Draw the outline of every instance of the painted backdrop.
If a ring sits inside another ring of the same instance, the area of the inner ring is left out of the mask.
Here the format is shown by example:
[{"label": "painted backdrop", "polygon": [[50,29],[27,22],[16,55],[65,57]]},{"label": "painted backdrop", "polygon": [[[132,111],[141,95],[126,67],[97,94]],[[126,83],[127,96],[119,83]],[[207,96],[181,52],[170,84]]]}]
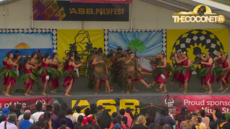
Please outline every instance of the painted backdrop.
[{"label": "painted backdrop", "polygon": [[7,52],[11,51],[11,52],[15,53],[16,50],[19,50],[21,55],[23,56],[30,55],[37,50],[40,50],[42,54],[43,53],[48,53],[52,54],[55,48],[53,42],[56,42],[56,29],[11,29],[0,29],[0,52],[0,59],[1,63],[2,61],[5,57],[7,53]]},{"label": "painted backdrop", "polygon": [[[104,51],[104,30],[95,30],[86,29],[88,30],[72,29],[58,29],[57,32],[57,40],[58,44],[57,45],[57,49],[59,56],[59,60],[61,61],[66,57],[66,53],[69,52],[70,49],[76,49],[80,55],[81,54],[86,60],[86,58],[89,53],[89,49],[87,49],[93,47],[102,48]],[[83,65],[80,69],[80,75],[85,75],[86,73],[85,69],[85,65]]]},{"label": "painted backdrop", "polygon": [[139,64],[140,62],[142,69],[143,67],[142,72],[145,74],[150,73],[153,69],[153,68],[150,64],[150,59],[144,57],[154,57],[158,54],[156,53],[165,52],[166,52],[166,30],[108,30],[108,39],[106,41],[106,37],[107,35],[105,35],[105,48],[106,48],[108,44],[108,52],[111,48],[113,50],[119,46],[121,46],[124,51],[128,46],[132,49],[133,53],[135,48],[137,49],[137,53],[136,53],[138,57],[141,57],[139,61]]},{"label": "painted backdrop", "polygon": [[[167,58],[168,62],[173,63],[169,58],[171,53],[174,53],[180,50],[182,51],[186,51],[189,57],[193,62],[197,54],[210,52],[213,53],[214,57],[216,56],[218,50],[219,51],[228,53],[229,44],[228,39],[229,41],[228,33],[228,29],[168,29],[167,32]],[[200,68],[200,65],[195,65],[197,72]]]}]

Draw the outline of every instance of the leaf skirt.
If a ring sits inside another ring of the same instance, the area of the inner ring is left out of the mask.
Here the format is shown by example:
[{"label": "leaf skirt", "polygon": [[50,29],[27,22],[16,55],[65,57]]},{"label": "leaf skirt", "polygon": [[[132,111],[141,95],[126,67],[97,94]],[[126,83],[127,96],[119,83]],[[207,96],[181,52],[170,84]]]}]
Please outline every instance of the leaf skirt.
[{"label": "leaf skirt", "polygon": [[8,85],[7,86],[11,84],[12,87],[16,82],[16,79],[15,79],[17,76],[17,74],[14,70],[10,69],[2,69],[0,75],[4,77],[4,85]]}]

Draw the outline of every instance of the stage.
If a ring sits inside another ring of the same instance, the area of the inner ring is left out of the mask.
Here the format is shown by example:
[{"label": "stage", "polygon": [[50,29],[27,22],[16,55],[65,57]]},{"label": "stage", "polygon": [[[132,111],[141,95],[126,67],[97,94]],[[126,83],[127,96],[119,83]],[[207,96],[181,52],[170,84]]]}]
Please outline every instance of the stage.
[{"label": "stage", "polygon": [[[135,92],[131,90],[129,94],[122,93],[122,90],[118,88],[114,88],[114,91],[110,93],[105,93],[105,88],[103,83],[102,85],[97,96],[153,96],[158,95],[156,96],[162,95],[166,95],[166,93],[163,94],[157,91],[156,90],[157,84],[152,88],[149,89],[139,82],[138,82],[136,86],[136,89],[140,91],[139,92]],[[88,78],[84,76],[80,76],[75,82],[71,91],[71,93],[72,97],[85,96],[95,96],[94,94],[94,90],[87,87],[88,79]],[[197,75],[193,75],[190,80],[188,86],[188,94],[185,95],[210,95],[206,93],[198,91],[201,89],[201,85],[200,80],[195,76]],[[182,91],[179,91],[179,84],[177,83],[171,87],[170,82],[173,76],[170,76],[166,84],[168,93],[170,95],[184,95]],[[63,82],[63,78],[62,80],[61,78],[59,82],[60,86],[56,94],[52,94],[50,93],[48,87],[47,88],[47,95],[50,97],[67,97],[65,96],[64,95],[64,87],[62,86]],[[229,95],[230,91],[230,88],[226,93],[222,93],[218,90],[220,87],[218,83],[214,82],[212,85],[213,92],[211,95]],[[28,97],[38,97],[36,96],[42,97],[43,95],[41,94],[42,90],[37,89],[37,85],[33,85],[33,92],[35,92],[35,94],[30,94],[32,95]],[[154,81],[153,80],[150,75],[144,75],[143,77],[145,81],[149,84],[150,84]],[[14,89],[23,89],[25,88],[24,84],[20,82],[16,82],[15,86],[14,84]],[[24,93],[11,93],[12,97],[24,97]],[[40,85],[42,88],[43,84],[42,82],[41,84],[41,78],[40,80]],[[0,82],[3,82],[3,79],[1,78]],[[111,87],[115,85],[111,83]],[[0,95],[2,97],[5,95],[1,94]]]}]

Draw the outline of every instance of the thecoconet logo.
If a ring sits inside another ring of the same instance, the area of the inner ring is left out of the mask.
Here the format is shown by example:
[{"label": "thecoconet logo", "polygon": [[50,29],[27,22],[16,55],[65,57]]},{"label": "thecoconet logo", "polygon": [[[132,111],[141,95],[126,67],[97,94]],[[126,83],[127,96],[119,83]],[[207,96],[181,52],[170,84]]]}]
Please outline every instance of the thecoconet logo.
[{"label": "thecoconet logo", "polygon": [[[172,107],[174,103],[174,100],[171,98],[166,98],[164,102],[165,102],[165,105],[169,106],[167,107]],[[167,102],[167,100],[168,100],[168,101]]]},{"label": "thecoconet logo", "polygon": [[46,101],[44,99],[40,100],[39,99],[36,101],[36,105],[38,102],[41,102],[44,107],[46,105]]}]

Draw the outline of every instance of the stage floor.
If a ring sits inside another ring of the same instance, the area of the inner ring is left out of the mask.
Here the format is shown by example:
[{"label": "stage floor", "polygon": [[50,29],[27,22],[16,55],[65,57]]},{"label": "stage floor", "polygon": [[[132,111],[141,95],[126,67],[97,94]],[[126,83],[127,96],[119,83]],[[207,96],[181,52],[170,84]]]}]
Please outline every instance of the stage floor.
[{"label": "stage floor", "polygon": [[[105,93],[105,89],[103,84],[98,95],[96,96],[151,96],[166,95],[166,93],[162,94],[154,89],[156,88],[147,89],[144,85],[139,82],[136,86],[136,89],[140,91],[139,92],[135,92],[131,91],[129,95],[122,93],[122,90],[118,88],[115,88],[114,91],[109,94]],[[76,80],[73,87],[71,91],[71,95],[74,97],[83,96],[94,96],[94,90],[90,89],[87,88],[88,78],[84,76],[82,76]],[[188,87],[188,94],[185,95],[209,95],[209,94],[201,92],[199,92],[201,85],[200,81],[194,74],[190,80]],[[170,95],[184,95],[181,90],[180,92],[179,90],[179,86],[180,85],[176,84],[173,86],[170,85],[170,81],[173,77],[171,75],[168,79],[167,83],[166,83],[169,96]],[[56,94],[54,94],[48,93],[48,87],[47,89],[48,96],[53,97],[64,97],[64,87],[62,87],[63,79],[61,79],[60,82],[60,87]],[[230,91],[230,90],[225,93],[220,93],[222,92],[218,91],[219,87],[218,83],[215,82],[212,84],[213,92],[211,95],[229,95]],[[34,90],[35,94],[30,94],[32,95],[28,97],[39,97],[43,95],[41,95],[42,89],[38,90],[36,85],[33,86],[33,92]],[[150,75],[146,75],[142,77],[144,78],[144,79],[148,84],[152,83],[153,80]],[[20,82],[17,82],[14,86],[15,89],[24,88],[24,84]],[[22,97],[25,95],[22,93],[11,93],[12,97]],[[3,82],[3,79],[1,77],[0,82]],[[1,97],[5,96],[2,94],[0,94],[0,98]],[[44,84],[40,83],[41,87],[42,86]],[[114,86],[114,84],[111,85]]]}]

